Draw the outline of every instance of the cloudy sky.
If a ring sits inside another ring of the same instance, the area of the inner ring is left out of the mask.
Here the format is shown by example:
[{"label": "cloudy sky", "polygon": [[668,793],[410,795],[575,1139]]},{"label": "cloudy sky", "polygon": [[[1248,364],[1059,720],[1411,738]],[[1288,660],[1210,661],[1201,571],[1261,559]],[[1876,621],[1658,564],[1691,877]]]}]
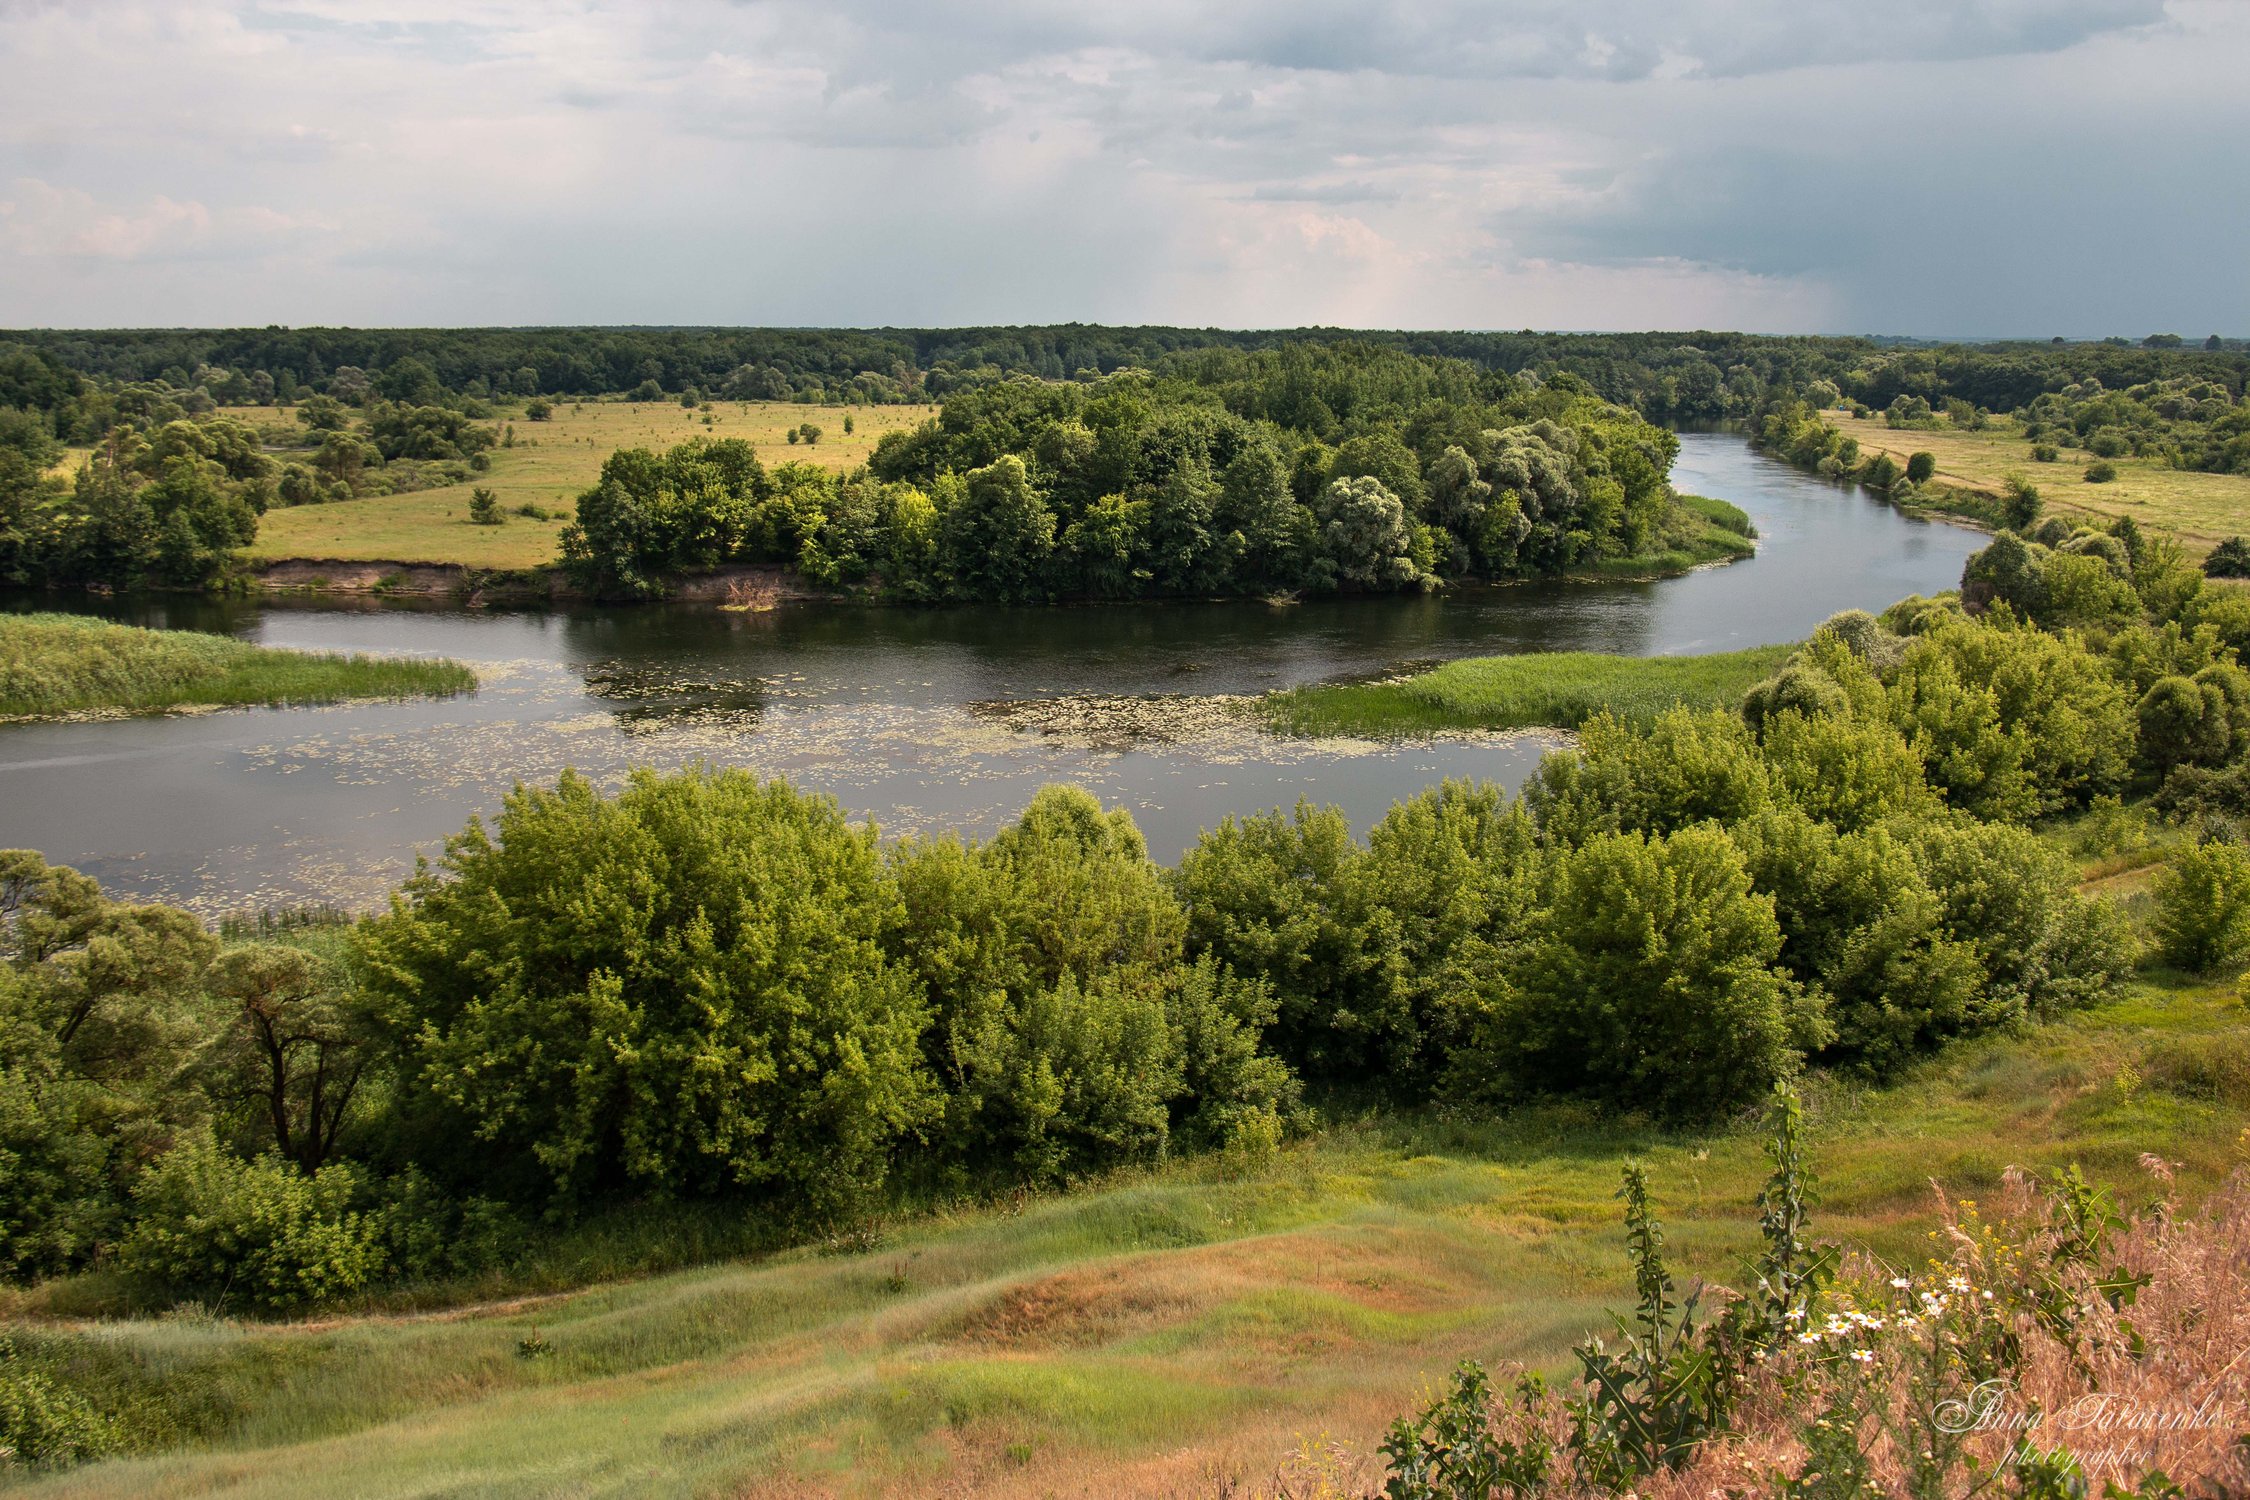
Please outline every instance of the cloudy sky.
[{"label": "cloudy sky", "polygon": [[0,0],[0,325],[694,323],[931,325],[1068,320],[1269,326],[1685,328],[1977,335],[2250,334],[2250,0],[1139,0],[1109,4],[998,0],[67,0]]}]

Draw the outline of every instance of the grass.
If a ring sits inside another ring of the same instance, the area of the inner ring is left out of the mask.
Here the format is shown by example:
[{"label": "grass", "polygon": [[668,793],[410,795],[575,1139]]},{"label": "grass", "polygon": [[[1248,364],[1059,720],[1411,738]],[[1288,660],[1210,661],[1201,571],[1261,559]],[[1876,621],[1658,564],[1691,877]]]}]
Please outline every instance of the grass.
[{"label": "grass", "polygon": [[[619,447],[664,448],[697,436],[748,439],[768,466],[792,460],[838,469],[862,463],[882,434],[926,420],[935,408],[914,406],[852,407],[853,434],[841,431],[846,409],[781,403],[716,402],[709,427],[700,412],[671,403],[558,402],[548,422],[502,417],[516,429],[514,447],[490,449],[491,467],[468,483],[408,493],[268,511],[246,556],[259,563],[292,559],[457,564],[484,569],[525,569],[554,562],[560,530],[575,513],[576,496],[595,482],[604,461]],[[493,489],[507,518],[501,526],[476,526],[467,519],[471,492],[478,486]],[[818,445],[788,444],[785,433],[805,421],[824,429]],[[527,503],[558,514],[544,522],[514,514]],[[252,422],[271,422],[271,409],[255,408],[230,412]]]},{"label": "grass", "polygon": [[468,668],[450,660],[319,654],[260,647],[225,637],[185,631],[156,631],[68,615],[0,615],[0,719],[105,711],[141,713],[193,706],[324,703],[352,699],[445,696],[474,690],[476,678]]},{"label": "grass", "polygon": [[2153,459],[2116,458],[2117,480],[2097,486],[2081,478],[2092,456],[2079,449],[2063,449],[2056,463],[2035,463],[2018,424],[2002,417],[1985,431],[1892,431],[1878,418],[1856,419],[1844,411],[1829,411],[1822,418],[1860,442],[1863,454],[1890,453],[1902,466],[1913,451],[1928,451],[1935,457],[1937,482],[1994,495],[2001,494],[2007,476],[2019,474],[2037,485],[2050,511],[2110,520],[2129,514],[2145,529],[2169,534],[2198,555],[2225,538],[2250,531],[2250,477],[2174,470]]},{"label": "grass", "polygon": [[[1626,1156],[1646,1160],[1673,1248],[1686,1269],[1723,1278],[1757,1240],[1751,1200],[1766,1170],[1753,1129],[1675,1135],[1542,1110],[1495,1121],[1425,1118],[1344,1123],[1263,1163],[1195,1159],[1059,1195],[902,1221],[851,1254],[812,1249],[442,1315],[350,1317],[276,1326],[177,1316],[64,1327],[14,1321],[19,1350],[107,1391],[166,1452],[108,1462],[27,1486],[29,1494],[84,1497],[174,1493],[276,1496],[471,1494],[1207,1495],[1230,1477],[1260,1480],[1304,1435],[1327,1432],[1368,1454],[1384,1423],[1462,1355],[1558,1368],[1570,1344],[1630,1296],[1613,1195]],[[2133,1184],[2143,1150],[2175,1161],[2187,1197],[2209,1191],[2240,1161],[2249,1111],[2239,1002],[2215,988],[2146,985],[2098,1012],[1957,1048],[1886,1089],[1817,1080],[1808,1097],[1823,1193],[1817,1229],[1896,1260],[1920,1256],[1932,1220],[1929,1179],[1984,1199],[2007,1167],[2081,1163],[2096,1179]],[[641,1232],[661,1241],[666,1217],[651,1209]]]},{"label": "grass", "polygon": [[1599,559],[1574,565],[1568,574],[1572,579],[1610,581],[1670,577],[1707,565],[1735,561],[1755,553],[1755,531],[1744,511],[1727,502],[1697,496],[1679,495],[1652,551],[1625,557]]},{"label": "grass", "polygon": [[1409,678],[1374,683],[1313,685],[1270,693],[1259,705],[1270,727],[1280,733],[1374,737],[1410,735],[1455,729],[1573,728],[1603,709],[1642,724],[1676,704],[1697,708],[1737,706],[1750,686],[1778,669],[1794,647],[1780,644],[1727,653],[1690,656],[1631,657],[1579,652],[1538,653],[1457,660]]}]

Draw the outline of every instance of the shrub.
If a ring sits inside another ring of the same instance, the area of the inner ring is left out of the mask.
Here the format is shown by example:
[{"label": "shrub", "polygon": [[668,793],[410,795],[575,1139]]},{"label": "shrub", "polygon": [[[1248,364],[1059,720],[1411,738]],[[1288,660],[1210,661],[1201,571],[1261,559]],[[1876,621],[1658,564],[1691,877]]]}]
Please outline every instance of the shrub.
[{"label": "shrub", "polygon": [[[2002,622],[1985,625],[1953,619],[1918,637],[1908,649],[1892,689],[1892,714],[1921,750],[1932,781],[1988,816],[2020,816],[2026,798],[2036,814],[2058,811],[2121,788],[2130,769],[2138,732],[2132,701],[2101,659],[2085,651],[2076,641]],[[1994,731],[2014,741],[2012,750],[1990,742]],[[2003,535],[1984,556],[2013,539]],[[1935,669],[1942,659],[1950,672]]]},{"label": "shrub", "polygon": [[503,524],[504,520],[495,492],[488,488],[480,486],[473,490],[468,510],[470,523],[485,526],[497,526]]},{"label": "shrub", "polygon": [[1771,897],[1753,893],[1739,850],[1719,829],[1702,827],[1651,838],[1638,833],[1604,835],[1556,857],[1521,957],[1498,983],[1457,1076],[1465,1091],[1575,1095],[1674,1121],[1714,1119],[1755,1099],[1794,1066],[1794,1047],[1812,1028],[1794,986],[1772,967],[1782,942]]},{"label": "shrub", "polygon": [[1809,716],[1791,710],[1767,721],[1763,754],[1774,791],[1803,807],[1813,817],[1849,831],[1890,816],[1916,811],[1929,803],[1920,755],[1887,720],[1836,714]]},{"label": "shrub", "polygon": [[2097,429],[2084,443],[2085,450],[2101,459],[2113,459],[2125,456],[2132,451],[2130,439],[2122,432],[2113,428]]},{"label": "shrub", "polygon": [[2237,966],[2250,957],[2250,852],[2236,844],[2206,839],[2180,850],[2160,876],[2155,887],[2156,910],[2153,925],[2160,953],[2169,962],[2187,971],[2202,972]]},{"label": "shrub", "polygon": [[2109,483],[2117,478],[2118,471],[2114,464],[2105,459],[2095,461],[2087,466],[2083,475],[2085,482],[2095,484]]},{"label": "shrub", "polygon": [[2250,578],[2250,542],[2239,536],[2227,538],[2215,546],[2205,559],[2203,570],[2207,577],[2220,578]]},{"label": "shrub", "polygon": [[115,1448],[119,1442],[115,1424],[81,1395],[21,1361],[11,1341],[0,1336],[0,1473],[16,1465],[38,1468],[59,1467],[97,1457]]},{"label": "shrub", "polygon": [[2019,532],[2028,531],[2038,519],[2043,503],[2038,487],[2020,475],[2012,474],[2005,478],[2001,511],[2001,520],[2004,525]]},{"label": "shrub", "polygon": [[536,398],[527,403],[524,413],[529,421],[542,422],[550,420],[553,412],[553,404],[545,399]]},{"label": "shrub", "polygon": [[359,1290],[377,1279],[385,1268],[381,1218],[353,1211],[360,1184],[355,1169],[340,1163],[305,1176],[271,1155],[245,1161],[201,1135],[189,1139],[151,1164],[133,1190],[137,1217],[119,1247],[120,1266],[178,1298],[202,1298],[219,1305],[235,1299],[263,1309],[295,1308]]},{"label": "shrub", "polygon": [[1001,1166],[1016,1179],[1039,1183],[1061,1180],[1122,1160],[1152,1158],[1167,1142],[1169,1100],[1182,1091],[1181,1058],[1160,999],[1132,977],[1111,970],[1084,986],[1070,973],[1012,1005],[988,1009],[954,1043],[960,1069],[953,1122],[960,1147],[972,1160]]},{"label": "shrub", "polygon": [[1935,474],[1936,460],[1934,454],[1926,451],[1920,451],[1910,454],[1906,468],[1906,477],[1909,482],[1918,485],[1927,481]]},{"label": "shrub", "polygon": [[2059,452],[2056,446],[2050,443],[2038,443],[2031,446],[2030,455],[2035,462],[2046,463],[2058,462]]}]

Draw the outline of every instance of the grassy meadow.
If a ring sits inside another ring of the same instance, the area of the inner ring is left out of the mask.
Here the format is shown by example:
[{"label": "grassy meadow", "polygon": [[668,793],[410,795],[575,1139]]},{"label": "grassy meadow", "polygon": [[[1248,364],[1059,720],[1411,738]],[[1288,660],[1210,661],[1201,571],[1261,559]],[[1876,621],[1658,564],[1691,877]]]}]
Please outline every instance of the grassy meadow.
[{"label": "grassy meadow", "polygon": [[0,720],[90,712],[146,713],[184,707],[327,703],[351,699],[442,696],[474,690],[477,678],[468,668],[450,660],[320,654],[260,647],[225,637],[186,631],[155,631],[62,614],[0,615]]},{"label": "grassy meadow", "polygon": [[[1548,1110],[1498,1120],[1342,1123],[1263,1162],[1203,1158],[1061,1194],[899,1222],[861,1242],[438,1313],[259,1324],[192,1316],[68,1325],[11,1322],[19,1351],[135,1393],[165,1454],[117,1459],[27,1484],[39,1496],[702,1495],[1193,1496],[1262,1493],[1293,1452],[1327,1441],[1347,1475],[1374,1481],[1381,1427],[1464,1355],[1562,1369],[1570,1345],[1631,1295],[1613,1194],[1626,1157],[1647,1161],[1673,1248],[1688,1268],[1722,1280],[1758,1236],[1751,1200],[1766,1169],[1753,1129],[1680,1136]],[[1934,1181],[1982,1199],[2008,1167],[2079,1163],[2135,1204],[2148,1194],[2135,1162],[2147,1150],[2178,1164],[2182,1191],[2197,1198],[2242,1162],[2250,1117],[2250,1048],[2232,990],[2154,983],[2074,1020],[1960,1046],[1884,1089],[1823,1081],[1809,1095],[1822,1197],[1815,1228],[1905,1264],[1927,1253]]]},{"label": "grassy meadow", "polygon": [[1779,645],[1697,656],[1630,657],[1581,652],[1551,652],[1456,660],[1408,678],[1366,683],[1317,684],[1273,692],[1258,705],[1271,729],[1288,734],[1369,736],[1410,735],[1460,729],[1574,728],[1602,708],[1632,722],[1645,723],[1677,704],[1692,708],[1735,707],[1752,685],[1779,669],[1795,646]]},{"label": "grassy meadow", "polygon": [[[490,449],[491,468],[468,484],[267,512],[247,556],[257,562],[296,559],[452,564],[491,569],[526,569],[554,562],[560,530],[574,514],[575,497],[594,482],[604,461],[619,447],[667,447],[697,436],[748,439],[768,466],[794,460],[841,469],[863,462],[882,434],[926,420],[936,408],[919,406],[823,407],[771,402],[717,402],[706,426],[703,413],[672,402],[557,402],[550,420],[531,423],[519,415],[497,419],[515,430],[514,446]],[[467,519],[471,491],[478,487],[493,489],[507,518],[501,526],[477,526]],[[788,444],[786,432],[807,421],[824,430],[816,445]],[[229,411],[255,425],[271,425],[276,415],[270,407]],[[513,513],[527,503],[555,513],[545,522]],[[848,409],[855,432],[841,430]]]},{"label": "grassy meadow", "polygon": [[2082,474],[2094,457],[2078,449],[2063,449],[2056,463],[2035,462],[2016,422],[1998,417],[1982,432],[1892,430],[1879,418],[1853,418],[1848,412],[1828,411],[1822,418],[1860,443],[1863,454],[1889,453],[1903,466],[1911,452],[1926,451],[1934,455],[1937,482],[1999,493],[2007,476],[2018,473],[2037,485],[2050,510],[2111,520],[2130,514],[2141,527],[2172,535],[2198,555],[2225,538],[2250,532],[2250,476],[2213,474],[2172,469],[2153,459],[2121,458],[2113,460],[2118,478],[2102,485],[2086,483]]}]

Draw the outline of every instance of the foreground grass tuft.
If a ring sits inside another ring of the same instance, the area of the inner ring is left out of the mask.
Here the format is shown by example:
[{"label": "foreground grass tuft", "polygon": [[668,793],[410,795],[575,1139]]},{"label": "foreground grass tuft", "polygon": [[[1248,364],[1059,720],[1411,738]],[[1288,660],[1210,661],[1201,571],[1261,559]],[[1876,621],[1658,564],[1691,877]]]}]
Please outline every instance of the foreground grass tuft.
[{"label": "foreground grass tuft", "polygon": [[1451,729],[1575,728],[1602,709],[1634,723],[1645,723],[1677,704],[1693,708],[1736,707],[1750,686],[1777,671],[1794,647],[1779,645],[1711,655],[1642,658],[1574,652],[1463,659],[1410,678],[1376,683],[1316,685],[1271,693],[1262,704],[1268,722],[1275,732],[1312,735],[1407,735]]},{"label": "foreground grass tuft", "polygon": [[260,647],[225,637],[182,631],[156,631],[68,615],[0,616],[0,718],[36,717],[103,710],[143,713],[181,707],[326,703],[350,699],[446,696],[472,691],[477,681],[472,670],[454,661],[309,653]]}]

